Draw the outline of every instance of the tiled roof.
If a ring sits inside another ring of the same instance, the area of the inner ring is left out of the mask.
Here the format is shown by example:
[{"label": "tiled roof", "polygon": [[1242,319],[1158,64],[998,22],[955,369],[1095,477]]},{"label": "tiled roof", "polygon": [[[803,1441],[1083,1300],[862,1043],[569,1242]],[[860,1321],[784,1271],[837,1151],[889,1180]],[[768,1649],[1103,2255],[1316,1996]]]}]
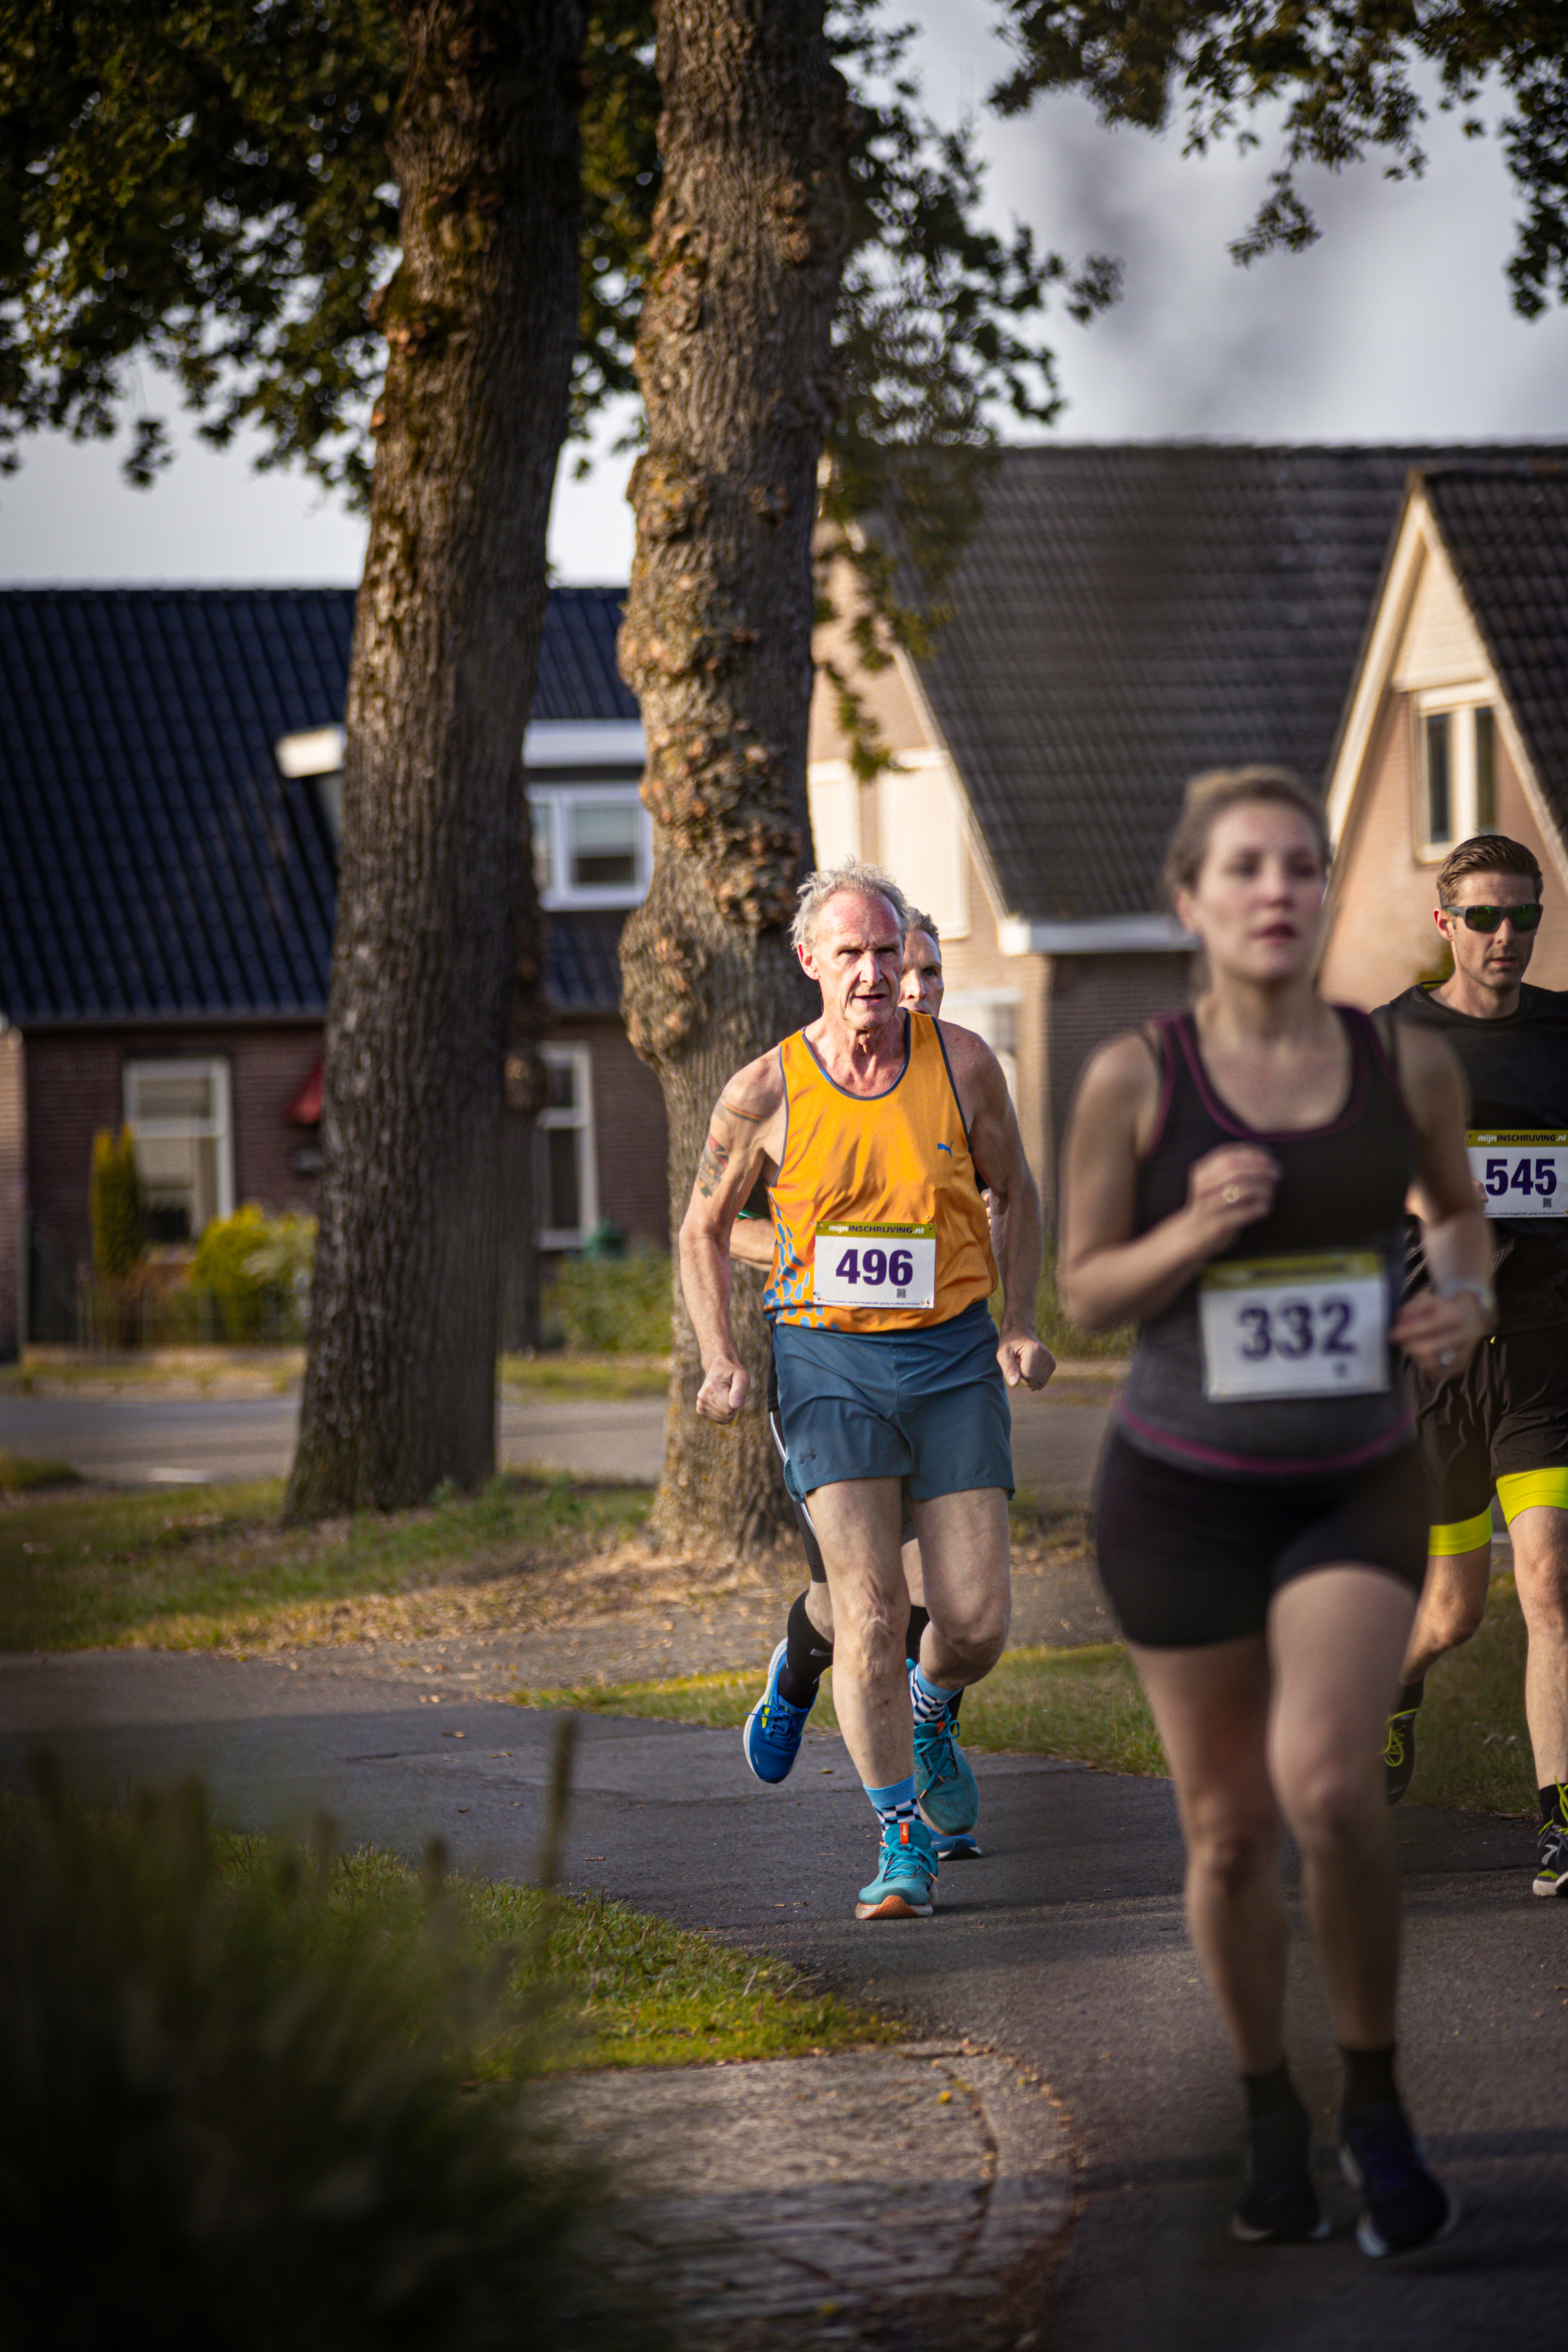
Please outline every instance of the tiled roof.
[{"label": "tiled roof", "polygon": [[620,935],[627,918],[626,909],[553,911],[547,916],[546,986],[551,1002],[558,1012],[578,1013],[618,1012],[621,981],[618,950]]},{"label": "tiled roof", "polygon": [[1562,459],[1499,466],[1432,468],[1424,477],[1429,503],[1541,783],[1560,820],[1568,824],[1568,463]]},{"label": "tiled roof", "polygon": [[1485,449],[1279,447],[1167,444],[1016,449],[1004,452],[986,491],[984,517],[950,584],[954,615],[919,669],[921,682],[973,802],[1003,894],[1014,914],[1064,920],[1144,912],[1158,904],[1158,866],[1188,777],[1208,766],[1268,759],[1322,783],[1410,468],[1448,461],[1484,462]]},{"label": "tiled roof", "polygon": [[[278,738],[339,719],[342,711],[353,608],[350,590],[127,588],[0,592],[0,1010],[14,1021],[321,1013],[325,1002],[335,898],[333,857],[309,790],[279,775],[272,748]],[[636,718],[636,706],[615,670],[615,640],[624,591],[589,588],[552,591],[532,716],[546,720]]]}]

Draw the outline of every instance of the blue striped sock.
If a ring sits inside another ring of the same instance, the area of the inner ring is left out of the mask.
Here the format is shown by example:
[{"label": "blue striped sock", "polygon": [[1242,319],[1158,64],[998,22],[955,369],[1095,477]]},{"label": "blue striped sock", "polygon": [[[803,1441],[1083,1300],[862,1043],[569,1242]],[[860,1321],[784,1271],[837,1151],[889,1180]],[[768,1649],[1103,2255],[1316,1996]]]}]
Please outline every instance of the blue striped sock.
[{"label": "blue striped sock", "polygon": [[904,1822],[913,1822],[918,1816],[914,1778],[912,1774],[900,1781],[883,1787],[867,1787],[866,1793],[877,1812],[883,1830]]},{"label": "blue striped sock", "polygon": [[958,1694],[930,1683],[918,1664],[910,1669],[910,1688],[915,1724],[936,1722],[945,1717],[952,1701]]}]

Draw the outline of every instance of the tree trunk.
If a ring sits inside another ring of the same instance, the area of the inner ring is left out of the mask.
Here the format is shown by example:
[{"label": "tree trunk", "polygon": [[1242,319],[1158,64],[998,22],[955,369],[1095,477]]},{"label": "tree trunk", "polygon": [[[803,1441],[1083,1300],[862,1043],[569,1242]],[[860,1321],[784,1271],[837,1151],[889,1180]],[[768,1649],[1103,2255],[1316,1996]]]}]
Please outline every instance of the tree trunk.
[{"label": "tree trunk", "polygon": [[374,306],[390,349],[384,388],[371,423],[377,436],[370,534],[349,678],[338,916],[327,1025],[321,1221],[301,1427],[286,1509],[290,1517],[423,1501],[442,1480],[472,1488],[494,1472],[504,1077],[518,950],[515,877],[525,839],[521,751],[545,605],[545,530],[575,340],[579,181],[576,143],[583,0],[403,0],[408,73],[388,147],[401,197],[402,264]]},{"label": "tree trunk", "polygon": [[[637,353],[649,438],[631,481],[638,539],[620,664],[641,705],[650,753],[642,793],[655,821],[655,871],[649,894],[623,933],[624,1007],[633,1046],[660,1072],[668,1114],[672,1227],[683,1214],[713,1101],[727,1076],[816,1011],[785,938],[810,841],[805,772],[813,610],[811,555],[818,463],[833,406],[831,329],[847,238],[848,95],[823,41],[824,0],[660,0],[657,10],[663,181]],[[701,1370],[678,1282],[665,1465],[653,1525],[665,1538],[746,1549],[781,1525],[786,1507],[763,1407],[768,1342],[755,1276],[736,1273],[735,1339],[757,1379],[747,1411],[727,1430],[698,1422],[692,1409]]]}]

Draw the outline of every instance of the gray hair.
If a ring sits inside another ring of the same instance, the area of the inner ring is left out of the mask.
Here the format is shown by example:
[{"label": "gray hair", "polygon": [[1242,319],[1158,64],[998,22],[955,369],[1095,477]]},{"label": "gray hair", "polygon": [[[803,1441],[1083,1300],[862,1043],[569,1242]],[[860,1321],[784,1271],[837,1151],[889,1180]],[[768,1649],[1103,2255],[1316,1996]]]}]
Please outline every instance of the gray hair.
[{"label": "gray hair", "polygon": [[889,904],[897,919],[901,942],[910,927],[910,910],[899,887],[882,869],[855,858],[847,858],[833,867],[810,873],[798,889],[799,904],[790,929],[791,943],[796,950],[813,945],[823,908],[833,896],[847,892],[865,897],[879,897]]},{"label": "gray hair", "polygon": [[908,909],[907,935],[918,932],[925,934],[940,948],[940,933],[934,921],[929,914],[911,906]]}]

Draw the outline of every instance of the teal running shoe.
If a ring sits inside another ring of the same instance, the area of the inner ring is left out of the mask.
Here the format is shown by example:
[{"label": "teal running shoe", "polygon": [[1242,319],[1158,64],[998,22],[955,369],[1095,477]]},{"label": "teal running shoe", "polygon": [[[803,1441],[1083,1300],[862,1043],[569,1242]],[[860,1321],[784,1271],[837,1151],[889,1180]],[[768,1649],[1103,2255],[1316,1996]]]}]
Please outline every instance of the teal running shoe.
[{"label": "teal running shoe", "polygon": [[776,1685],[786,1654],[787,1642],[781,1639],[773,1654],[763,1694],[748,1716],[743,1727],[743,1748],[747,1762],[754,1776],[767,1784],[779,1784],[787,1778],[797,1758],[810,1709],[796,1706],[782,1696]]},{"label": "teal running shoe", "polygon": [[936,1832],[952,1836],[972,1832],[979,1815],[979,1793],[975,1778],[957,1742],[950,1714],[914,1725],[914,1760],[917,1800],[926,1819]]},{"label": "teal running shoe", "polygon": [[876,1876],[862,1890],[854,1910],[858,1920],[931,1916],[934,1905],[934,1892],[939,1865],[929,1831],[921,1820],[890,1822],[884,1827]]}]

